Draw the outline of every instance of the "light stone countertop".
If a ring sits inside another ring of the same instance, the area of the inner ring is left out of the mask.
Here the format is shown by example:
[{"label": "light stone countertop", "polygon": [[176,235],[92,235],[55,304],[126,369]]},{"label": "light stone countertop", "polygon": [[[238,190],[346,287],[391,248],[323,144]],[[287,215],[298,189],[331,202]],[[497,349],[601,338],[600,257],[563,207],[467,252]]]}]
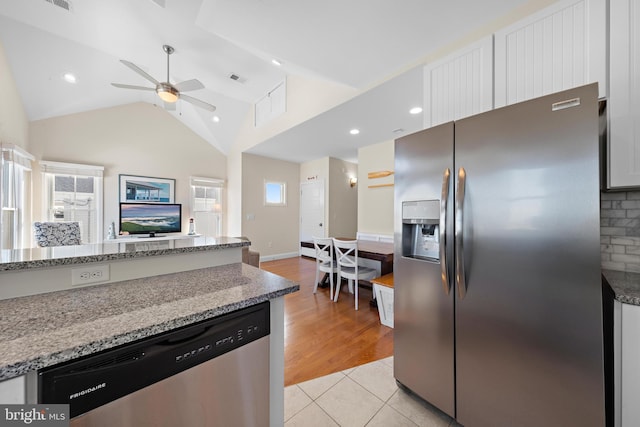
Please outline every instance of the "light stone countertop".
[{"label": "light stone countertop", "polygon": [[0,271],[12,271],[55,266],[70,265],[154,256],[209,251],[246,246],[250,245],[250,241],[229,237],[195,237],[181,236],[177,238],[164,237],[141,239],[134,237],[115,239],[96,244],[19,249],[13,250],[5,249],[0,251]]},{"label": "light stone countertop", "polygon": [[615,299],[625,304],[638,305],[640,306],[640,273],[627,272],[611,270],[602,270],[603,276],[614,292],[615,294]]},{"label": "light stone countertop", "polygon": [[4,300],[0,300],[0,380],[6,380],[29,372],[128,343],[214,317],[297,291],[300,285],[276,275],[242,263],[235,263],[226,265],[125,281],[70,290]]}]

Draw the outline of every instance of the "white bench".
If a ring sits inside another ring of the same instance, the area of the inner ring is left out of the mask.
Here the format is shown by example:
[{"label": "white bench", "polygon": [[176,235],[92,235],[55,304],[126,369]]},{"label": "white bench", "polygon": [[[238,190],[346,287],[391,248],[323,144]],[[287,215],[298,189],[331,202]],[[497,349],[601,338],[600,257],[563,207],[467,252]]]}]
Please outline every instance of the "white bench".
[{"label": "white bench", "polygon": [[386,326],[393,328],[394,326],[394,313],[393,309],[394,303],[394,282],[393,273],[390,273],[383,276],[375,278],[371,281],[373,285],[373,289],[376,299],[381,323]]}]

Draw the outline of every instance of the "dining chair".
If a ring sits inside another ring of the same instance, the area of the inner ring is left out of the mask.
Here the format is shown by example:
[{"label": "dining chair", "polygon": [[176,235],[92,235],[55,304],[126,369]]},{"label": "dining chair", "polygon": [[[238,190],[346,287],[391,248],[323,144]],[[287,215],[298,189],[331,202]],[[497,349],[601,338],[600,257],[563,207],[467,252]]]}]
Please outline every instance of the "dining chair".
[{"label": "dining chair", "polygon": [[334,296],[334,281],[333,277],[336,272],[337,274],[337,267],[334,261],[333,248],[333,238],[318,238],[314,237],[313,239],[315,251],[316,263],[316,270],[315,283],[313,291],[314,295],[316,293],[319,282],[319,276],[321,271],[329,275],[330,289],[330,298],[333,302]]},{"label": "dining chair", "polygon": [[339,293],[341,286],[341,279],[344,278],[348,280],[349,288],[354,288],[355,300],[355,309],[358,310],[358,280],[370,280],[374,278],[378,275],[374,268],[367,267],[358,265],[358,251],[357,240],[353,240],[347,241],[343,240],[333,239],[333,242],[336,254],[336,259],[338,270],[338,281],[336,285],[336,290],[334,299],[337,303]]},{"label": "dining chair", "polygon": [[34,228],[35,240],[38,246],[43,247],[77,245],[81,245],[81,236],[79,224],[78,222],[34,222]]}]

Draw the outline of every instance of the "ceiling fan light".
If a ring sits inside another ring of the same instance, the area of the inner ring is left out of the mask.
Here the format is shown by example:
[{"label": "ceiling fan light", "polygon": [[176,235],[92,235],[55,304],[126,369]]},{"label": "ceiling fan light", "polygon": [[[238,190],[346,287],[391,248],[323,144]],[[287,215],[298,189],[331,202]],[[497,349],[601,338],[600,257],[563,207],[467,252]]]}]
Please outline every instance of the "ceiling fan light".
[{"label": "ceiling fan light", "polygon": [[162,83],[157,86],[156,91],[158,95],[164,102],[171,103],[175,103],[179,97],[179,93],[176,89],[169,85]]}]

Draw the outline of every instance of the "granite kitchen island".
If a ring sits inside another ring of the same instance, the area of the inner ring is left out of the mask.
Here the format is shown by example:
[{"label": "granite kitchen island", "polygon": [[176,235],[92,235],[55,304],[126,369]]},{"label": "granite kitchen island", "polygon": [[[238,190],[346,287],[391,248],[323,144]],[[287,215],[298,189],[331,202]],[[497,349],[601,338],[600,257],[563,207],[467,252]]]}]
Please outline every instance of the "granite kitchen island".
[{"label": "granite kitchen island", "polygon": [[[73,247],[32,249],[30,253],[4,253],[0,269],[0,403],[34,403],[37,379],[35,374],[37,370],[176,329],[266,301],[270,301],[271,322],[270,361],[271,425],[281,425],[283,420],[284,350],[284,295],[299,290],[298,284],[240,262],[242,249],[248,242],[230,238],[198,238],[171,242],[169,246],[152,246],[126,247],[128,242],[111,242],[100,245],[84,245]],[[77,286],[77,270],[98,271],[107,265],[103,283]]]}]

